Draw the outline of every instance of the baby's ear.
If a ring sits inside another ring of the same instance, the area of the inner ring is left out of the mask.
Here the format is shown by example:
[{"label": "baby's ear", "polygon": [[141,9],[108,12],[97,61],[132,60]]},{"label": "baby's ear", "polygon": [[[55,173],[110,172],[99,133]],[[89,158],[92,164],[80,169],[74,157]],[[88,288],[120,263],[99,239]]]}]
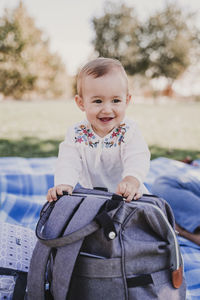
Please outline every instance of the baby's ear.
[{"label": "baby's ear", "polygon": [[132,97],[132,95],[131,94],[127,94],[126,101],[127,106],[130,102]]},{"label": "baby's ear", "polygon": [[75,95],[75,101],[78,107],[83,111],[85,111],[84,105],[84,101],[83,101],[82,97],[78,96],[80,95]]}]

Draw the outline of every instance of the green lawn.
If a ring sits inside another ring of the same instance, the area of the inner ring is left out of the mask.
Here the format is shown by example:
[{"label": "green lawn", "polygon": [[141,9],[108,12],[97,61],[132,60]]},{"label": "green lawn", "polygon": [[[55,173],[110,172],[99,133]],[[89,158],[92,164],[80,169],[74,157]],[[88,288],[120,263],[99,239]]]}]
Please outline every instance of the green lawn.
[{"label": "green lawn", "polygon": [[[0,103],[0,156],[44,157],[57,155],[58,147],[59,142],[64,138],[67,127],[77,121],[82,119],[84,115],[75,105],[73,101],[49,101],[31,102],[5,101]],[[130,118],[134,118],[138,123],[149,146],[152,154],[152,158],[160,156],[170,157],[176,159],[182,159],[189,155],[194,159],[200,157],[200,103],[176,103],[171,101],[163,104],[154,104],[148,103],[142,104],[131,104],[128,109],[127,113]]]}]

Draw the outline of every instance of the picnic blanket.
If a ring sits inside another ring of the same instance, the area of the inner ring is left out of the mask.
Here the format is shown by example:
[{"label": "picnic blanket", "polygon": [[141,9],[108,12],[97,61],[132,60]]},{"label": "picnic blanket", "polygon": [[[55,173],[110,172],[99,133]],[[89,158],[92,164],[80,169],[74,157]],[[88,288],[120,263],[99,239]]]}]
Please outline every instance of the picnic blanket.
[{"label": "picnic blanket", "polygon": [[[46,194],[48,189],[53,186],[53,177],[56,158],[55,157],[45,158],[31,158],[9,157],[0,158],[0,220],[14,224],[25,226],[34,230],[38,219],[40,210],[42,206],[46,201]],[[200,246],[197,245],[179,236],[179,242],[184,261],[184,268],[187,285],[187,300],[200,300]],[[168,173],[177,175],[192,172],[196,167],[174,160],[161,157],[151,161],[150,170],[145,183],[145,184],[151,192],[151,187],[154,181],[157,177]],[[196,162],[200,165],[200,161]]]}]

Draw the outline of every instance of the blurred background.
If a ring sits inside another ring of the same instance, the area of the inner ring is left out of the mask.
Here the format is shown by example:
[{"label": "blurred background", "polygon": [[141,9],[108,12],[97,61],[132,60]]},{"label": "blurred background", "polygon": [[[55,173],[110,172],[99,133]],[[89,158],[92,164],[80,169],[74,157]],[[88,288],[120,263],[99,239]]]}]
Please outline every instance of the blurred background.
[{"label": "blurred background", "polygon": [[99,56],[118,58],[121,61],[129,77],[130,92],[133,96],[133,101],[128,110],[128,115],[137,121],[150,148],[153,157],[164,156],[180,160],[200,158],[200,13],[200,2],[196,0],[153,0],[149,1],[141,0],[112,1],[98,0],[76,0],[72,1],[64,0],[0,0],[0,156],[44,157],[57,155],[59,141],[63,139],[68,126],[84,117],[72,101],[76,91],[76,75],[79,69],[88,61]]}]

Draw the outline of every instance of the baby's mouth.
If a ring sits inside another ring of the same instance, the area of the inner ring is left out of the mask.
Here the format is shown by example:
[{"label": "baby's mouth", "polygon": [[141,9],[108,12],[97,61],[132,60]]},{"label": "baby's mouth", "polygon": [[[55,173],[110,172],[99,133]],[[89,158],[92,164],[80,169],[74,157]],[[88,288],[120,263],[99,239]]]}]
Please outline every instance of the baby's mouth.
[{"label": "baby's mouth", "polygon": [[104,118],[99,118],[100,121],[104,123],[106,123],[112,120],[114,118],[112,117],[102,117]]}]

